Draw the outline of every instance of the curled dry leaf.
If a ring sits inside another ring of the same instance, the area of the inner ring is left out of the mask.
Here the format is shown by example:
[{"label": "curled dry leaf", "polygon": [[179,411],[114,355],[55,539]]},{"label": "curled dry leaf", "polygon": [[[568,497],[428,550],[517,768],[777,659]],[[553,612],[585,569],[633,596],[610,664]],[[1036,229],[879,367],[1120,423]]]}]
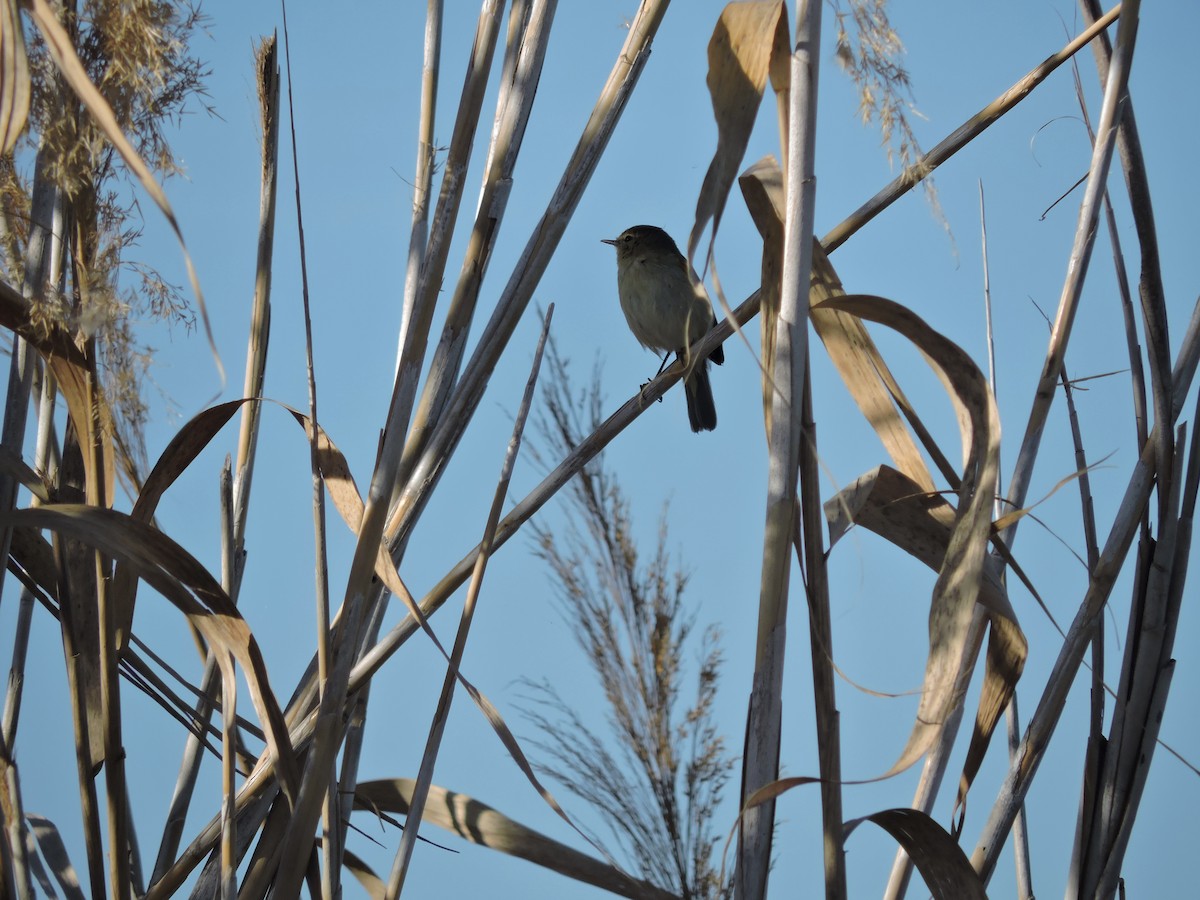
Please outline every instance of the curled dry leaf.
[{"label": "curled dry leaf", "polygon": [[987,900],[984,884],[956,840],[938,823],[922,811],[906,808],[895,808],[881,811],[846,823],[846,836],[864,821],[871,821],[891,834],[904,849],[920,872],[934,900]]},{"label": "curled dry leaf", "polygon": [[747,206],[763,241],[761,268],[760,340],[763,377],[764,420],[767,433],[771,431],[771,401],[774,385],[766,374],[775,371],[775,348],[776,326],[780,303],[784,248],[784,190],[782,172],[773,156],[768,155],[747,169],[738,179]]},{"label": "curled dry leaf", "polygon": [[[204,449],[246,400],[242,399],[226,402],[200,412],[177,431],[154,465],[142,486],[130,514],[132,518],[147,524],[151,523],[161,497]],[[131,563],[119,560],[114,572],[112,594],[116,610],[116,637],[121,650],[127,646],[134,616],[138,579]]]},{"label": "curled dry leaf", "polygon": [[67,900],[84,900],[85,895],[58,828],[52,821],[40,815],[27,813],[25,817],[31,832],[37,842],[38,848],[62,890]]},{"label": "curled dry leaf", "polygon": [[22,27],[20,22],[16,0],[0,0],[0,154],[7,154],[12,150],[27,121],[31,92],[31,85]]},{"label": "curled dry leaf", "polygon": [[985,378],[967,354],[905,307],[881,297],[849,295],[821,302],[818,308],[834,309],[891,327],[912,342],[936,369],[945,384],[954,386],[958,403],[969,417],[962,434],[966,464],[961,478],[959,503],[931,599],[929,619],[930,648],[919,708],[909,741],[888,774],[895,774],[911,766],[931,747],[953,709],[961,700],[954,688],[965,650],[973,608],[983,583],[986,552],[991,530],[990,513],[997,481],[1000,433],[998,414]]},{"label": "curled dry leaf", "polygon": [[371,900],[383,900],[386,896],[386,885],[366,862],[349,850],[343,850],[343,865],[355,878]]},{"label": "curled dry leaf", "polygon": [[[890,833],[904,849],[920,872],[935,900],[988,900],[983,883],[954,837],[926,813],[911,808],[898,808],[881,811],[844,823],[844,837],[848,839],[852,832],[864,821],[871,821]],[[820,779],[811,777],[790,777],[777,780],[756,791],[746,802],[742,812],[799,787],[820,783]],[[736,830],[736,826],[730,832],[722,857],[726,856]],[[851,784],[864,782],[845,782]]]},{"label": "curled dry leaf", "polygon": [[[938,572],[943,564],[955,523],[955,510],[941,494],[929,493],[902,473],[882,465],[860,477],[825,504],[831,547],[854,523],[881,536]],[[991,556],[985,558],[977,600],[987,611],[990,627],[984,679],[969,749],[964,763],[956,806],[961,806],[985,753],[992,734],[1022,672],[1027,653],[1027,643],[999,575],[999,567]]]},{"label": "curled dry leaf", "polygon": [[[726,201],[747,146],[768,77],[777,93],[786,94],[788,88],[790,44],[786,4],[774,0],[770,2],[741,2],[728,4],[720,15],[708,47],[709,66],[707,80],[718,130],[717,148],[704,179],[697,201],[695,221],[688,242],[688,260],[692,261],[702,232],[711,219],[715,237]],[[785,100],[779,108],[787,109]]]}]

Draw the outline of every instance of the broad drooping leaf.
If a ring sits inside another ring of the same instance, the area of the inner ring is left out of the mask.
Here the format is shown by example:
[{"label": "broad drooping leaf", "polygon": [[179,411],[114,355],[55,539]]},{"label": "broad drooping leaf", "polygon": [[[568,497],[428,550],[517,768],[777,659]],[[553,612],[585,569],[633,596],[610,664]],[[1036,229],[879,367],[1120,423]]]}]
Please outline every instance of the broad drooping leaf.
[{"label": "broad drooping leaf", "polygon": [[[449,831],[468,841],[533,862],[572,878],[594,885],[619,896],[649,900],[670,900],[674,895],[651,884],[632,878],[613,866],[582,853],[521,824],[474,798],[431,785],[422,819]],[[407,816],[414,783],[413,779],[395,778],[358,783],[355,794],[355,809]]]},{"label": "broad drooping leaf", "polygon": [[914,343],[940,375],[944,384],[952,385],[965,419],[961,419],[965,462],[959,486],[959,502],[931,600],[929,618],[929,652],[917,716],[907,744],[888,775],[907,769],[931,747],[949,716],[960,701],[955,685],[963,660],[974,606],[983,580],[985,557],[991,531],[991,512],[998,471],[1000,425],[992,394],[982,373],[966,353],[903,306],[881,297],[849,295],[820,304],[889,326]]},{"label": "broad drooping leaf", "polygon": [[22,27],[20,22],[16,0],[0,0],[0,154],[7,154],[12,150],[20,134],[24,129],[30,105],[31,83]]}]

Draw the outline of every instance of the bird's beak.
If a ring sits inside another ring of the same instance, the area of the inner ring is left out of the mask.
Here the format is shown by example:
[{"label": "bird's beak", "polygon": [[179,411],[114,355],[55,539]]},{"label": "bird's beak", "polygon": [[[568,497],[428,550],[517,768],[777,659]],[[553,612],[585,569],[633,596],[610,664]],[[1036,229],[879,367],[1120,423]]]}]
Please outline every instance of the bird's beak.
[{"label": "bird's beak", "polygon": [[601,242],[615,247],[617,244],[617,239],[601,239]]}]

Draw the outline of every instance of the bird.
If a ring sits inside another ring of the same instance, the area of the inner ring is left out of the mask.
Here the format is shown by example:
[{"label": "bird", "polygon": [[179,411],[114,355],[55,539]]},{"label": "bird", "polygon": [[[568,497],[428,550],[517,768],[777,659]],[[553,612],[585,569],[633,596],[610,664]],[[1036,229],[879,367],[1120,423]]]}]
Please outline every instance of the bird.
[{"label": "bird", "polygon": [[691,368],[684,380],[689,422],[693,432],[710,431],[716,428],[717,417],[708,370],[708,360],[720,366],[724,361],[723,347],[718,344],[705,360],[688,360],[689,347],[716,325],[716,319],[704,288],[667,232],[653,225],[637,225],[623,231],[616,239],[601,239],[616,249],[618,269],[618,296],[629,328],[641,345],[658,352],[672,353]]}]

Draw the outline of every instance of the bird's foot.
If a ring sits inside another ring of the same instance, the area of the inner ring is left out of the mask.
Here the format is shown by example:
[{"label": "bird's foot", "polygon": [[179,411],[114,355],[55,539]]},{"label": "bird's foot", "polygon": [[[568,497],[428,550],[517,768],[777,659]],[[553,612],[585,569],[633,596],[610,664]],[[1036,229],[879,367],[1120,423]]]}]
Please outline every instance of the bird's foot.
[{"label": "bird's foot", "polygon": [[[651,384],[653,380],[649,380],[642,383],[639,388],[639,394],[644,406],[645,394],[646,388]],[[662,397],[661,395],[657,398],[657,402],[662,403]]]}]

